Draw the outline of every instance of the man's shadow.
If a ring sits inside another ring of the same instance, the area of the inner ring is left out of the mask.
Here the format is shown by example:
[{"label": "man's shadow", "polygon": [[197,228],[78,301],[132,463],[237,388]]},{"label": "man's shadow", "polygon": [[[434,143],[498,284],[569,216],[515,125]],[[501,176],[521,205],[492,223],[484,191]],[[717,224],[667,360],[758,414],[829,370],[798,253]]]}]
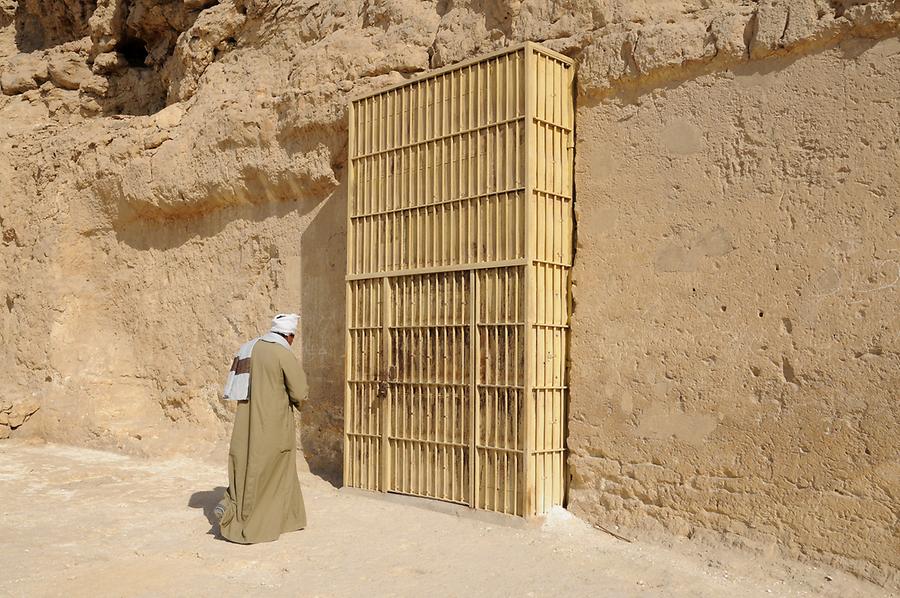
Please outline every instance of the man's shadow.
[{"label": "man's shadow", "polygon": [[202,509],[204,515],[210,524],[211,528],[208,533],[215,536],[216,539],[224,539],[220,532],[219,523],[214,512],[215,508],[224,495],[226,487],[217,487],[212,490],[195,492],[189,499],[188,506],[197,509]]}]

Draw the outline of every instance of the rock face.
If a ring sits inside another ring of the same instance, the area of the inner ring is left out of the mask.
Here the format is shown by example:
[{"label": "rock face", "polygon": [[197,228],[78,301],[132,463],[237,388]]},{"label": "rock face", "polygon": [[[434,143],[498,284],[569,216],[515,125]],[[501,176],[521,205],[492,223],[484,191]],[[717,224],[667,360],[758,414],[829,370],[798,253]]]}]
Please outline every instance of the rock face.
[{"label": "rock face", "polygon": [[837,553],[846,566],[886,580],[868,561],[872,550],[899,555],[896,529],[891,522],[898,501],[897,390],[900,386],[898,200],[900,188],[894,169],[900,154],[900,40],[848,40],[808,56],[774,58],[692,78],[665,92],[652,91],[628,101],[582,102],[578,111],[577,182],[578,249],[575,269],[570,378],[570,507],[590,518],[696,536],[714,528],[761,549],[783,540],[792,552],[820,556]]},{"label": "rock face", "polygon": [[4,361],[0,384],[14,405],[39,400],[28,420],[0,434],[37,433],[49,439],[149,453],[189,450],[228,435],[230,414],[216,395],[237,344],[260,331],[276,310],[302,314],[298,353],[309,375],[312,395],[299,427],[310,468],[334,477],[341,464],[345,242],[346,105],[350,96],[526,39],[542,42],[578,60],[577,185],[578,244],[575,270],[569,435],[572,509],[596,521],[692,536],[719,535],[839,564],[884,584],[899,584],[896,514],[900,504],[896,388],[900,387],[898,210],[900,6],[896,1],[665,1],[601,0],[468,2],[253,0],[162,2],[112,0],[0,1],[0,340]]},{"label": "rock face", "polygon": [[11,433],[21,427],[39,410],[40,406],[36,400],[32,399],[27,399],[14,402],[6,400],[0,401],[0,439],[4,439],[10,437]]},{"label": "rock face", "polygon": [[7,67],[0,77],[0,91],[7,95],[14,95],[37,89],[41,83],[48,79],[48,67],[46,62],[29,54],[21,54],[14,57],[7,62]]}]

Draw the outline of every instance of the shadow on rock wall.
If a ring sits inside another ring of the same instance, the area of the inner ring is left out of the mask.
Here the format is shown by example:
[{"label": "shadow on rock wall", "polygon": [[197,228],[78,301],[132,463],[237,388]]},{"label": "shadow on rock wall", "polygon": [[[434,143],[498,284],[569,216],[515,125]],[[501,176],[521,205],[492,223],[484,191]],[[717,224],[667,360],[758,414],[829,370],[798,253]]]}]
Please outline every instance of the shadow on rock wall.
[{"label": "shadow on rock wall", "polygon": [[246,203],[220,208],[202,215],[188,214],[165,220],[153,220],[136,217],[128,219],[120,218],[114,225],[117,240],[123,242],[133,249],[142,250],[158,250],[163,251],[177,248],[191,241],[205,242],[221,234],[228,225],[238,221],[253,223],[260,223],[269,218],[282,219],[295,211],[301,217],[315,209],[316,205],[314,201],[276,201],[272,200],[261,203]]},{"label": "shadow on rock wall", "polygon": [[[199,362],[209,365],[192,384],[208,384],[214,371],[227,366],[219,359],[234,347],[230,345],[256,332],[258,325],[266,323],[272,309],[292,309],[299,304],[301,316],[300,353],[309,384],[309,399],[302,410],[299,424],[303,451],[311,472],[336,485],[340,483],[342,462],[344,338],[346,243],[346,185],[343,181],[335,191],[323,199],[306,198],[300,201],[270,201],[225,207],[200,215],[183,215],[170,220],[120,219],[114,227],[117,240],[137,253],[119,256],[129,263],[137,259],[139,269],[155,271],[146,278],[162,281],[189,262],[198,280],[206,279],[205,285],[177,278],[162,284],[165,301],[159,308],[169,313],[165,316],[185,323],[179,333],[189,338],[192,326],[205,333],[237,317],[237,325],[232,323],[234,339],[205,351]],[[163,399],[174,370],[164,365],[148,375],[160,381]],[[247,248],[261,247],[265,258],[248,266],[242,259],[244,255],[258,255]],[[248,313],[235,314],[228,310],[238,295]],[[148,347],[160,343],[163,337],[149,339]],[[196,293],[188,300],[181,296],[192,291]],[[191,313],[180,313],[188,305]],[[298,262],[290,258],[299,254]]]},{"label": "shadow on rock wall", "polygon": [[[96,7],[96,1],[92,0],[81,2],[68,2],[64,0],[20,0],[16,6],[15,19],[15,43],[20,52],[29,52],[52,47],[67,42],[76,40],[89,34],[88,20]],[[4,18],[0,16],[0,26]]]},{"label": "shadow on rock wall", "polygon": [[335,484],[339,484],[342,468],[343,412],[345,286],[346,254],[346,180],[342,177],[341,186],[325,200],[303,234],[301,245],[301,308],[303,316],[301,322],[302,357],[309,384],[309,401],[302,413],[301,422],[304,453],[312,472]]}]

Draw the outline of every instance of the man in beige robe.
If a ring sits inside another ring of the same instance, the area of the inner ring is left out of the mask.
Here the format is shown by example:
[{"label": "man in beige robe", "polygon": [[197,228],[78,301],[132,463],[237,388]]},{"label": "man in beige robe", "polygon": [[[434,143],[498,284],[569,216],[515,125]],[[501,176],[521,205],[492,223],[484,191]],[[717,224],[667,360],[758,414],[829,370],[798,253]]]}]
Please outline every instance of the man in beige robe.
[{"label": "man in beige robe", "polygon": [[[281,533],[302,529],[306,526],[306,515],[296,468],[295,428],[292,407],[298,409],[307,396],[306,377],[297,360],[289,348],[294,339],[299,317],[293,314],[279,314],[273,321],[272,331],[243,345],[234,361],[225,393],[225,399],[238,400],[229,453],[229,488],[216,509],[222,536],[233,542],[247,544],[277,540]],[[235,390],[241,384],[233,384],[233,379],[242,380],[241,374],[250,378],[239,391]],[[250,355],[241,359],[242,353]]]}]

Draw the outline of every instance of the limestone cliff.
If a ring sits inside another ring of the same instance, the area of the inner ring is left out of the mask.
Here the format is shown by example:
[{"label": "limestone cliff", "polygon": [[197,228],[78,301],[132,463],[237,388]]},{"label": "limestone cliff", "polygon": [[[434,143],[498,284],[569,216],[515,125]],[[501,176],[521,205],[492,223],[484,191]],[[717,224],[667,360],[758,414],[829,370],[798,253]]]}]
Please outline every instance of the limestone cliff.
[{"label": "limestone cliff", "polygon": [[[498,1],[328,0],[0,0],[0,301],[3,394],[0,423],[0,435],[33,433],[55,440],[150,453],[190,449],[226,435],[230,415],[217,396],[226,363],[239,342],[260,330],[274,311],[297,310],[302,316],[300,356],[311,380],[311,399],[303,414],[302,443],[311,468],[332,475],[340,468],[345,247],[346,106],[349,96],[524,39],[539,41],[578,60],[578,248],[572,345],[571,505],[591,518],[643,528],[658,520],[671,532],[694,536],[704,530],[759,539],[846,566],[884,583],[896,582],[898,480],[897,207],[898,120],[900,3],[895,0],[502,0]],[[753,265],[764,253],[773,271],[722,267],[732,257]],[[728,205],[755,200],[740,231]],[[816,205],[833,180],[859,186]],[[746,400],[792,412],[782,417],[733,405]],[[841,337],[834,320],[857,323],[856,337]],[[841,294],[843,308],[823,306],[815,297]],[[828,343],[847,343],[849,354],[826,356]],[[826,420],[814,417],[817,403],[835,412]],[[761,504],[784,502],[759,520]],[[729,286],[710,291],[710,279]]]}]

